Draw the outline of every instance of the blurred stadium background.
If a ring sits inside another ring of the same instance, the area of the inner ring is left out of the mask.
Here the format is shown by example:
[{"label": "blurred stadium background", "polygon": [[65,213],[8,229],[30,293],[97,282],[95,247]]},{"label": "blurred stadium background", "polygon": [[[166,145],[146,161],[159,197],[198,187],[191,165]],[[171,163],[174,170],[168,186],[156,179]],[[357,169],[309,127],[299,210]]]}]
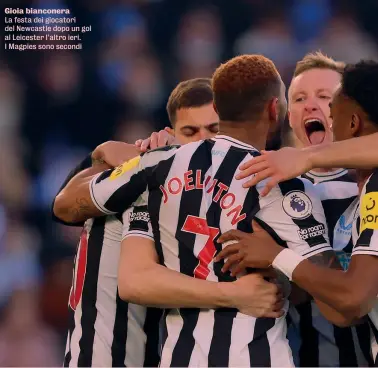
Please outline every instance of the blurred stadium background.
[{"label": "blurred stadium background", "polygon": [[262,53],[274,61],[286,82],[290,81],[295,63],[307,52],[319,49],[338,60],[354,62],[362,58],[378,58],[378,1],[374,0],[268,0],[66,0],[12,1],[6,6],[44,8],[70,8],[79,25],[92,25],[92,31],[83,35],[83,50],[70,52],[46,51],[5,51],[2,44],[0,63],[0,334],[0,366],[61,366],[65,342],[67,301],[71,281],[73,260],[79,229],[63,227],[52,222],[50,218],[51,201],[69,170],[98,144],[110,139],[132,142],[168,125],[165,105],[168,95],[178,81],[195,77],[209,77],[219,63],[235,55],[245,53]]}]

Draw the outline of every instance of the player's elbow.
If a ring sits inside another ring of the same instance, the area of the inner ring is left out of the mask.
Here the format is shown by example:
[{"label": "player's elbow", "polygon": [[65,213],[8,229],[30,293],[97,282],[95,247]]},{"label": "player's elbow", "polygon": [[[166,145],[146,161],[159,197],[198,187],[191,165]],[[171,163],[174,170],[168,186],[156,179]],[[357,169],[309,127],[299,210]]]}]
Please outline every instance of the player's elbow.
[{"label": "player's elbow", "polygon": [[71,212],[70,209],[70,204],[63,190],[63,191],[58,194],[55,199],[53,206],[53,214],[60,220],[68,223],[77,221],[72,210]]},{"label": "player's elbow", "polygon": [[142,291],[144,290],[143,283],[143,276],[136,271],[129,270],[125,271],[119,272],[118,277],[118,291],[119,295],[122,300],[136,304],[144,304],[143,295]]},{"label": "player's elbow", "polygon": [[364,289],[365,288],[360,287],[358,288],[354,287],[345,297],[342,303],[342,312],[349,324],[350,325],[364,316],[370,311],[373,306],[374,300],[369,302],[369,298]]}]

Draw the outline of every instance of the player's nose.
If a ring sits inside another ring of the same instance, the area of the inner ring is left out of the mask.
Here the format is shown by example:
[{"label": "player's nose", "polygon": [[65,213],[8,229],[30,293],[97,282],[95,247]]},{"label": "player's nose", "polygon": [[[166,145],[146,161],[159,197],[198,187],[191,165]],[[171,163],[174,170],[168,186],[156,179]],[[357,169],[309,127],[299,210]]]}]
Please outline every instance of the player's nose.
[{"label": "player's nose", "polygon": [[199,134],[199,139],[201,140],[205,140],[211,138],[212,135],[205,129],[200,129]]},{"label": "player's nose", "polygon": [[307,113],[310,113],[319,110],[319,106],[314,99],[307,99],[305,104],[304,108]]}]

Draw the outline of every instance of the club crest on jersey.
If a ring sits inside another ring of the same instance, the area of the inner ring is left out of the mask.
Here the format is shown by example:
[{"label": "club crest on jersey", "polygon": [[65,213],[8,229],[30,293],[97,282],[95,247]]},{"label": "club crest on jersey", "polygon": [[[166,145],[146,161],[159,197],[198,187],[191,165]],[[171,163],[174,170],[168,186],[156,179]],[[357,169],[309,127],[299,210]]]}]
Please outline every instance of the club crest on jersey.
[{"label": "club crest on jersey", "polygon": [[282,205],[283,209],[287,215],[295,219],[304,219],[308,217],[312,214],[312,207],[313,209],[312,203],[310,199],[304,192],[295,190],[290,192],[285,195],[282,201]]},{"label": "club crest on jersey", "polygon": [[372,192],[366,194],[362,197],[360,211],[361,215],[360,228],[360,233],[367,229],[378,230],[378,192]]},{"label": "club crest on jersey", "polygon": [[140,160],[140,156],[138,156],[126,162],[114,169],[110,176],[110,180],[114,180],[128,171],[132,169],[138,165]]}]

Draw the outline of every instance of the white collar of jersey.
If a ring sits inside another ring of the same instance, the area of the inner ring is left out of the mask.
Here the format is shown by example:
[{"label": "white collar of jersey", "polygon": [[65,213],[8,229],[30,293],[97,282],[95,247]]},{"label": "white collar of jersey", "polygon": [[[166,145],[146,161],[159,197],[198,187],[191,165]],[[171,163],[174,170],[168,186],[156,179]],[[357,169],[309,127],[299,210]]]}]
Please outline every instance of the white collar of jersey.
[{"label": "white collar of jersey", "polygon": [[223,135],[217,135],[211,139],[214,141],[224,141],[228,143],[230,145],[244,149],[258,151],[256,148],[252,146],[242,142],[229,136]]},{"label": "white collar of jersey", "polygon": [[338,169],[330,171],[324,172],[320,172],[314,171],[312,170],[306,173],[306,177],[307,176],[314,179],[319,178],[324,178],[322,179],[333,177],[331,178],[336,178],[345,175],[347,172],[347,170],[342,168],[340,169]]}]

